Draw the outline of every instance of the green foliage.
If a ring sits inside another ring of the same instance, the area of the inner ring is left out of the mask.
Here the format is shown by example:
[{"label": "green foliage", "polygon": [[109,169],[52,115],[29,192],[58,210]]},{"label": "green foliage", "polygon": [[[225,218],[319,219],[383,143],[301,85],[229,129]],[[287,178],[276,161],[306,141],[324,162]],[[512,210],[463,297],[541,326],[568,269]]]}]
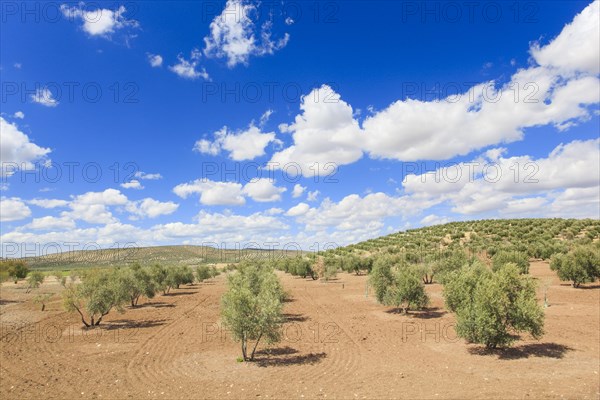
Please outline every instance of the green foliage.
[{"label": "green foliage", "polygon": [[192,270],[189,266],[185,265],[181,265],[179,266],[175,266],[168,268],[168,271],[166,281],[169,288],[179,289],[180,285],[187,284],[192,284],[194,281],[194,275]]},{"label": "green foliage", "polygon": [[[282,315],[283,301],[285,294],[277,277],[271,268],[258,263],[245,263],[238,266],[238,272],[228,276],[228,291],[222,296],[222,316],[224,325],[229,329],[234,339],[241,342],[243,360],[252,362],[259,342],[263,339],[268,343],[274,343],[280,340],[280,326],[283,320]],[[255,342],[252,351],[248,354],[248,345],[251,341]]]},{"label": "green foliage", "polygon": [[561,281],[572,281],[574,287],[579,287],[582,283],[593,282],[597,280],[600,276],[600,249],[595,245],[588,245],[584,246],[579,246],[570,251],[566,254],[557,254],[553,255],[550,262],[550,266],[552,270],[556,271]]},{"label": "green foliage", "polygon": [[443,290],[446,306],[450,311],[455,312],[469,305],[473,298],[475,290],[479,281],[489,276],[491,273],[482,263],[475,263],[471,265],[466,265],[460,269],[450,272],[447,277]]},{"label": "green foliage", "polygon": [[390,256],[383,256],[375,260],[374,264],[369,276],[369,285],[374,289],[376,298],[379,303],[383,303],[387,289],[391,286],[394,280],[393,273],[392,274],[393,258]]},{"label": "green foliage", "polygon": [[214,278],[220,275],[221,271],[215,266],[211,266],[210,271],[210,277],[213,278]]},{"label": "green foliage", "polygon": [[103,317],[109,313],[113,308],[121,312],[123,311],[123,305],[129,300],[126,293],[123,291],[119,281],[120,270],[93,270],[86,273],[82,278],[82,283],[78,284],[69,283],[63,292],[63,305],[67,311],[77,311],[81,317],[82,323],[87,327],[99,325]]},{"label": "green foliage", "polygon": [[492,269],[496,271],[503,267],[506,263],[513,263],[517,265],[521,274],[527,274],[529,270],[529,261],[528,256],[526,253],[514,250],[499,250],[492,258]]},{"label": "green foliage", "polygon": [[42,272],[38,271],[32,271],[27,278],[28,288],[27,287],[27,292],[31,291],[33,289],[37,289],[43,283],[45,276]]},{"label": "green foliage", "polygon": [[140,297],[153,298],[156,292],[156,285],[148,268],[143,267],[136,263],[126,268],[119,270],[118,279],[119,289],[129,300],[132,307],[136,307],[138,305]]},{"label": "green foliage", "polygon": [[157,263],[151,266],[150,273],[155,287],[157,291],[161,291],[165,294],[167,294],[171,287],[170,287],[168,279],[169,274],[169,270],[164,266]]},{"label": "green foliage", "polygon": [[41,311],[45,311],[46,303],[50,300],[53,295],[52,293],[43,293],[45,294],[40,294],[36,295],[33,299],[34,304],[41,304]]},{"label": "green foliage", "polygon": [[412,308],[421,309],[425,307],[429,304],[429,299],[425,291],[424,284],[421,280],[421,273],[418,269],[414,268],[403,268],[397,271],[394,277],[392,283],[387,289],[383,298],[383,304],[400,308],[406,313]]},{"label": "green foliage", "polygon": [[214,275],[209,267],[205,265],[202,265],[197,267],[196,272],[196,279],[198,282],[202,282],[205,280],[209,279]]},{"label": "green foliage", "polygon": [[537,304],[534,281],[531,277],[520,274],[521,270],[515,263],[508,263],[494,272],[487,271],[481,266],[464,267],[462,270],[454,272],[449,278],[444,291],[447,307],[456,313],[457,319],[456,331],[458,335],[473,343],[485,344],[489,348],[495,348],[499,346],[508,346],[514,342],[518,333],[527,332],[537,339],[543,334],[544,313],[542,307]]},{"label": "green foliage", "polygon": [[29,269],[25,261],[21,260],[15,260],[12,259],[0,261],[0,270],[4,279],[8,277],[14,280],[15,285],[19,279],[25,279],[29,273]]},{"label": "green foliage", "polygon": [[54,276],[60,284],[60,285],[64,287],[66,286],[67,278],[60,270],[56,270],[49,273],[48,272],[48,276]]}]

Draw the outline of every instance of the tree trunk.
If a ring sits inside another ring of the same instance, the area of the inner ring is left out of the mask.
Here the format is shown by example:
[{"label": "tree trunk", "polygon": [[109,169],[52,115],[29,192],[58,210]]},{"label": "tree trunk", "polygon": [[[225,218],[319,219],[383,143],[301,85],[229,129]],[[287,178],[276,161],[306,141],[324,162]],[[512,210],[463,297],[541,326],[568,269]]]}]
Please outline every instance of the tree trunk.
[{"label": "tree trunk", "polygon": [[86,327],[90,327],[90,325],[86,322],[83,314],[77,306],[74,306],[74,307],[79,314],[80,314],[82,322]]},{"label": "tree trunk", "polygon": [[241,343],[242,348],[243,360],[246,361],[247,361],[247,357],[246,346],[247,345],[246,336],[244,332]]},{"label": "tree trunk", "polygon": [[259,342],[260,342],[263,333],[261,331],[261,333],[258,338],[255,344],[252,352],[251,355],[250,359],[251,361],[255,359],[254,358],[255,352]]},{"label": "tree trunk", "polygon": [[45,311],[45,305],[46,304],[42,303],[42,307],[41,311]]}]

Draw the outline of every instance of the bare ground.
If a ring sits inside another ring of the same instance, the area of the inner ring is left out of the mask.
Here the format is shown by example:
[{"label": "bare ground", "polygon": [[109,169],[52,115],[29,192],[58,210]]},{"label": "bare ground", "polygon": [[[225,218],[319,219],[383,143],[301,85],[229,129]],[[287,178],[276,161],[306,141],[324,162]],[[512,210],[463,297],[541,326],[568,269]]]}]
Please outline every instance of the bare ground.
[{"label": "bare ground", "polygon": [[[124,314],[110,313],[101,328],[85,331],[77,315],[63,312],[58,294],[43,313],[30,301],[34,294],[26,294],[23,285],[3,284],[0,296],[1,347],[0,366],[0,395],[1,399],[50,398],[70,399],[93,398],[171,399],[176,398],[338,398],[352,399],[375,398],[559,398],[600,399],[600,288],[596,284],[577,290],[559,281],[544,262],[534,262],[529,272],[540,280],[539,297],[543,299],[543,285],[549,282],[548,296],[550,307],[546,309],[546,333],[540,341],[524,338],[511,349],[489,353],[456,337],[453,327],[454,317],[444,309],[440,284],[426,286],[433,303],[428,310],[402,315],[377,304],[372,295],[366,296],[366,277],[340,273],[337,280],[325,283],[279,274],[291,298],[284,308],[287,319],[282,342],[270,347],[261,346],[255,363],[237,363],[241,349],[219,325],[220,297],[226,288],[225,277],[173,291],[172,295],[155,297],[136,309],[128,308]],[[59,292],[59,284],[47,281],[37,292]]]}]

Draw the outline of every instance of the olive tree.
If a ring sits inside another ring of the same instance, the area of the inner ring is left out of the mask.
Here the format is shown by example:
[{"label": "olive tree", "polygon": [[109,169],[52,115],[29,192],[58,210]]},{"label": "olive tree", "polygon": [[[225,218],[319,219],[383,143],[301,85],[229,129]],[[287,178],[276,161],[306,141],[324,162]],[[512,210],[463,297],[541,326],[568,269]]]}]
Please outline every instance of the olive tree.
[{"label": "olive tree", "polygon": [[387,290],[392,284],[394,280],[392,271],[393,259],[389,256],[383,256],[376,259],[369,276],[369,285],[374,289],[376,298],[379,303],[383,303]]},{"label": "olive tree", "polygon": [[15,284],[18,283],[18,279],[25,279],[29,273],[29,269],[25,261],[19,260],[8,260],[3,262],[5,268],[6,268],[8,276],[13,279]]},{"label": "olive tree", "polygon": [[81,318],[83,324],[87,327],[91,327],[99,325],[104,317],[112,310],[115,309],[120,312],[124,311],[123,305],[129,300],[127,294],[122,290],[122,286],[119,283],[119,271],[98,270],[88,272],[82,276],[82,283],[78,284],[68,284],[63,292],[63,305],[67,311],[77,311]]},{"label": "olive tree", "polygon": [[550,263],[550,269],[556,271],[561,281],[572,281],[573,287],[579,287],[582,283],[593,282],[597,280],[600,276],[600,250],[592,245],[577,247],[565,254],[556,254],[552,256]]},{"label": "olive tree", "polygon": [[212,271],[208,266],[202,265],[197,267],[196,272],[196,279],[198,282],[202,282],[212,277],[213,275]]},{"label": "olive tree", "polygon": [[154,298],[156,291],[156,285],[149,270],[136,263],[129,267],[121,269],[118,278],[120,289],[129,300],[131,307],[137,307],[139,300],[143,295],[147,298]]},{"label": "olive tree", "polygon": [[[274,343],[280,340],[280,327],[283,321],[282,312],[284,293],[280,283],[272,269],[258,263],[248,263],[239,266],[237,272],[228,276],[228,289],[222,298],[222,316],[224,325],[229,329],[234,339],[241,343],[243,361],[254,361],[255,352],[259,343],[263,339],[268,343]],[[253,347],[249,352],[249,345]]]},{"label": "olive tree", "polygon": [[38,271],[33,271],[28,275],[27,279],[28,287],[26,291],[28,293],[33,289],[37,289],[43,283],[45,276],[42,272]]},{"label": "olive tree", "polygon": [[168,278],[169,272],[167,268],[160,264],[157,263],[151,266],[150,273],[156,290],[164,292],[162,294],[167,294],[170,289]]},{"label": "olive tree", "polygon": [[492,258],[492,269],[495,271],[499,269],[508,263],[512,263],[516,264],[519,269],[519,272],[526,275],[529,271],[529,261],[527,253],[515,250],[499,250]]},{"label": "olive tree", "polygon": [[41,311],[45,311],[46,303],[50,300],[53,295],[52,293],[43,293],[45,294],[40,294],[36,295],[33,299],[34,304],[41,304]]},{"label": "olive tree", "polygon": [[407,313],[411,308],[420,309],[426,307],[429,303],[429,298],[425,290],[424,283],[422,282],[420,273],[417,269],[408,267],[398,270],[393,277],[393,282],[387,289],[383,299],[383,304],[402,309],[403,313]]},{"label": "olive tree", "polygon": [[493,272],[485,271],[480,268],[467,267],[452,274],[447,283],[444,292],[448,308],[456,313],[457,320],[456,333],[470,342],[484,344],[488,349],[493,349],[499,346],[508,346],[513,343],[521,332],[527,332],[537,340],[543,335],[544,315],[543,309],[537,302],[535,288],[535,281],[527,275],[521,275],[521,268],[513,263],[508,263]]}]

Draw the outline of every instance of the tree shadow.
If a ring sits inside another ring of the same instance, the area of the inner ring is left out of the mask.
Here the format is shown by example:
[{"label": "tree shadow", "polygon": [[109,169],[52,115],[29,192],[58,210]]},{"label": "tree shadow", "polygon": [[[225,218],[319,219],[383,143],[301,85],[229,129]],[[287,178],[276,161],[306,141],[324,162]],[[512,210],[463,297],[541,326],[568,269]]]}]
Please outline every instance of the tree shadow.
[{"label": "tree shadow", "polygon": [[286,322],[304,322],[308,320],[308,318],[302,314],[286,313],[284,313],[283,316]]},{"label": "tree shadow", "polygon": [[112,321],[106,325],[106,330],[121,329],[129,329],[150,328],[163,325],[166,323],[166,319],[148,320],[143,321],[124,319],[125,320]]},{"label": "tree shadow", "polygon": [[425,308],[422,310],[415,311],[413,314],[410,314],[415,318],[424,319],[428,319],[439,318],[447,314],[447,311],[439,308],[437,307],[434,307],[430,308]]},{"label": "tree shadow", "polygon": [[171,292],[164,294],[162,295],[171,297],[176,296],[191,295],[196,293],[197,292],[185,291],[179,291],[179,290],[175,292]]},{"label": "tree shadow", "polygon": [[132,309],[146,308],[150,307],[155,308],[170,308],[175,307],[175,304],[162,302],[154,302],[150,303],[151,302],[147,303],[140,304],[133,308]]},{"label": "tree shadow", "polygon": [[600,288],[600,284],[591,284],[585,285],[587,284],[582,284],[582,285],[574,289],[581,289],[585,290],[590,289],[598,289]]},{"label": "tree shadow", "polygon": [[568,346],[555,343],[532,343],[510,348],[496,349],[489,349],[482,347],[469,348],[468,350],[471,354],[484,356],[489,355],[496,355],[500,359],[507,360],[522,359],[532,357],[538,357],[562,359],[568,351],[573,351],[574,349]]},{"label": "tree shadow", "polygon": [[255,359],[256,364],[261,367],[276,366],[303,365],[313,365],[319,362],[328,355],[324,352],[318,353],[312,353],[301,355],[299,355],[297,350],[287,346],[280,348],[274,348],[261,350],[256,352]]},{"label": "tree shadow", "polygon": [[0,306],[10,304],[22,303],[25,301],[16,300],[0,299]]},{"label": "tree shadow", "polygon": [[404,313],[402,308],[396,307],[395,307],[385,310],[386,313],[391,314],[406,315],[410,315],[410,313]]}]

